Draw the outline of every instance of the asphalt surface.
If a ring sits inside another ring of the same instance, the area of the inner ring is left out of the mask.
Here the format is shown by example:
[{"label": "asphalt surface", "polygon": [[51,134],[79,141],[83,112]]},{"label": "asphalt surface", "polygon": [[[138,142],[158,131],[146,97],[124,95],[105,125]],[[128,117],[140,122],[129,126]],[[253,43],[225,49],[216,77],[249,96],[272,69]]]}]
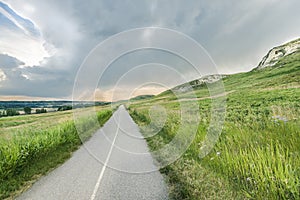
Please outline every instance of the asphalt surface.
[{"label": "asphalt surface", "polygon": [[18,199],[42,200],[65,200],[80,199],[92,200],[97,199],[106,200],[122,199],[126,200],[143,199],[147,200],[164,199],[168,199],[167,187],[162,176],[155,165],[146,143],[138,129],[137,125],[133,121],[125,108],[121,106],[101,129],[77,151],[73,155],[68,161],[39,180],[28,190],[19,196]]}]

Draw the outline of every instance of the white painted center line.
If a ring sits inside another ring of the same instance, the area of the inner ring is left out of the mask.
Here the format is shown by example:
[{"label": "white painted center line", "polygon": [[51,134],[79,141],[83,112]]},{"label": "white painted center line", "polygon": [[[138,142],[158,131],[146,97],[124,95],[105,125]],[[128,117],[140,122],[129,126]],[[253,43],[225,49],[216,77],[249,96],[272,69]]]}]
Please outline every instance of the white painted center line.
[{"label": "white painted center line", "polygon": [[98,190],[102,179],[106,168],[109,160],[115,143],[119,130],[120,124],[119,126],[120,122],[120,112],[118,113],[119,115],[118,119],[117,130],[115,136],[113,140],[108,154],[106,159],[99,176],[95,186],[94,189],[93,193],[90,198],[90,200],[94,200],[96,196],[96,194]]}]

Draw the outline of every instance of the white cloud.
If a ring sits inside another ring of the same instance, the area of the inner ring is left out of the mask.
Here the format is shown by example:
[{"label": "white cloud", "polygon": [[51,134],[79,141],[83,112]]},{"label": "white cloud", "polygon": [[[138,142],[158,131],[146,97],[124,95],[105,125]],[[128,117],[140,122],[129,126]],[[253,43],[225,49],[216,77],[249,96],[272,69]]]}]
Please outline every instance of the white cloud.
[{"label": "white cloud", "polygon": [[1,82],[5,80],[6,78],[6,76],[2,70],[0,68],[0,84],[1,86]]},{"label": "white cloud", "polygon": [[21,61],[24,62],[24,65],[29,66],[40,65],[40,64],[44,59],[45,58],[50,56],[49,52],[46,51],[43,45],[44,45],[44,41],[43,40],[38,38],[34,38],[28,35],[16,33],[10,30],[1,29],[0,32],[0,38],[1,36],[0,45],[0,52],[15,57]]},{"label": "white cloud", "polygon": [[39,31],[33,23],[29,20],[19,15],[8,6],[1,4],[0,9],[0,13],[3,17],[2,19],[4,22],[0,29],[0,38],[1,36],[0,45],[0,53],[9,55],[16,58],[21,61],[27,66],[39,65],[42,60],[46,57],[51,56],[48,51],[44,47],[45,43],[44,39],[40,36]]}]

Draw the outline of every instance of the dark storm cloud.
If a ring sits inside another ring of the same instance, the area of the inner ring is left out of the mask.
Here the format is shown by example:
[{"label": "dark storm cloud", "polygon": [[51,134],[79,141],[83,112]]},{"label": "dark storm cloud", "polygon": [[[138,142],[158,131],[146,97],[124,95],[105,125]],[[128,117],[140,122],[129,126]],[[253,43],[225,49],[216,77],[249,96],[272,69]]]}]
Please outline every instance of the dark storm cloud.
[{"label": "dark storm cloud", "polygon": [[[231,73],[249,70],[255,66],[269,49],[274,46],[300,36],[300,14],[297,10],[300,6],[300,1],[296,0],[283,1],[275,0],[267,0],[239,1],[233,0],[225,1],[221,0],[203,1],[182,1],[178,0],[162,1],[103,1],[93,0],[89,1],[71,0],[61,1],[57,0],[49,1],[30,0],[25,2],[21,0],[6,0],[9,5],[19,13],[33,21],[40,30],[45,41],[53,46],[55,54],[42,62],[40,66],[17,69],[16,76],[9,75],[12,69],[4,71],[7,76],[6,83],[1,83],[1,94],[13,93],[18,94],[25,90],[24,94],[38,96],[57,96],[66,97],[71,96],[74,78],[80,65],[85,57],[96,45],[114,34],[133,28],[155,26],[173,29],[187,34],[204,46],[208,51],[216,63],[220,73]],[[119,72],[117,68],[105,77],[108,81],[116,76]],[[157,73],[158,78],[165,78],[164,74]],[[128,57],[124,62],[129,62],[133,59]],[[141,79],[146,76],[136,76],[136,79]],[[33,9],[27,9],[29,4]]]},{"label": "dark storm cloud", "polygon": [[19,69],[3,69],[6,79],[1,83],[3,87],[0,87],[0,94],[3,95],[3,94],[13,96],[13,95],[22,96],[45,97],[61,98],[62,97],[68,96],[71,89],[72,82],[66,77],[67,73],[63,71],[58,72],[48,71],[50,70],[45,70],[39,67]]}]

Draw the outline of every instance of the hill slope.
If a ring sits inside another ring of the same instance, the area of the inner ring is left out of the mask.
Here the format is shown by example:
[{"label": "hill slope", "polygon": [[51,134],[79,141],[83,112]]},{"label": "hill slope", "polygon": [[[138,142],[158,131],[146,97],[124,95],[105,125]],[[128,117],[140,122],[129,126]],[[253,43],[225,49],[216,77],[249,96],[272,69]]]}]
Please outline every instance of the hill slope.
[{"label": "hill slope", "polygon": [[[272,60],[272,64],[269,62],[264,62],[265,59],[259,63],[265,63],[263,68],[261,64],[256,68],[249,72],[230,75],[211,75],[177,86],[170,90],[164,92],[158,95],[160,97],[172,93],[171,91],[178,91],[183,93],[187,91],[187,87],[191,86],[197,90],[201,89],[206,88],[206,84],[210,84],[214,82],[222,79],[225,86],[225,90],[229,91],[233,90],[242,89],[248,88],[257,90],[266,89],[295,88],[300,87],[300,49],[297,49],[280,57],[273,58],[269,57],[267,58]],[[300,39],[289,43],[275,48],[270,51],[274,51],[274,49],[283,48],[292,44],[299,43],[299,48],[300,48]]]},{"label": "hill slope", "polygon": [[[146,135],[151,135],[151,130],[159,133],[147,139],[149,146],[153,151],[162,148],[174,138],[180,129],[188,136],[194,126],[198,127],[197,133],[191,145],[182,157],[172,164],[162,169],[167,176],[169,181],[171,196],[176,199],[299,199],[300,193],[300,127],[300,50],[276,58],[269,67],[259,67],[249,72],[224,76],[223,81],[226,93],[226,119],[221,136],[211,153],[203,159],[199,159],[200,148],[206,136],[211,114],[211,99],[207,86],[214,83],[204,82],[202,78],[176,87],[152,98],[133,102],[128,106],[132,116]],[[189,119],[181,120],[182,112],[181,105],[184,101],[188,106],[190,102],[197,102],[200,110],[189,110]],[[156,106],[165,107],[167,118],[162,129],[159,122],[157,127],[155,122],[150,120],[161,118],[159,110],[155,113]],[[192,86],[198,98],[190,98],[194,96],[185,89],[188,85]],[[196,113],[200,114],[200,124],[195,124]],[[172,93],[175,90],[181,94],[176,96]]]}]

